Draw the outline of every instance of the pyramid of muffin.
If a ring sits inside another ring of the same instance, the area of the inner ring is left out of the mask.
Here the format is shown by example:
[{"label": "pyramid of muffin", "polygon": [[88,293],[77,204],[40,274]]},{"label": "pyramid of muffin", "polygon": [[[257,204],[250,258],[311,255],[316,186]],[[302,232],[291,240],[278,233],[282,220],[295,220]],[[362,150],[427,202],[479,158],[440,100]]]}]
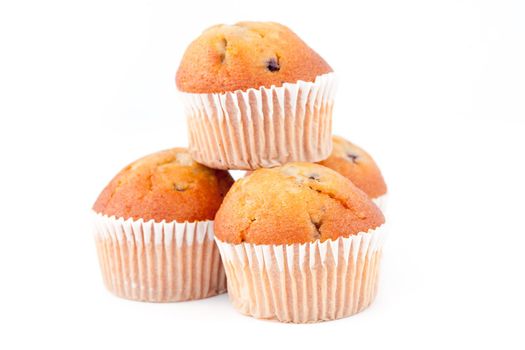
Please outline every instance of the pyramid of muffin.
[{"label": "pyramid of muffin", "polygon": [[[177,71],[176,82],[185,110],[189,133],[189,147],[164,150],[137,160],[120,171],[100,194],[93,207],[95,239],[104,283],[111,292],[123,298],[152,302],[170,302],[200,299],[227,292],[234,307],[242,313],[258,318],[298,323],[332,320],[352,315],[366,308],[375,298],[384,233],[384,201],[387,190],[381,172],[368,153],[343,138],[332,135],[332,110],[335,94],[335,74],[325,60],[288,28],[276,23],[242,22],[234,25],[217,25],[206,30],[188,46]],[[248,170],[243,178],[234,181],[228,170]]]}]

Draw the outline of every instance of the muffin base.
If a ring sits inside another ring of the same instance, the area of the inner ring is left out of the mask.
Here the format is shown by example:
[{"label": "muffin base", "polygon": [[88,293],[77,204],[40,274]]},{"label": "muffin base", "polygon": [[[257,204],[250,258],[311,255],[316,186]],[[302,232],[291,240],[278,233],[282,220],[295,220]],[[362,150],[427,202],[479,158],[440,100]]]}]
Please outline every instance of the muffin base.
[{"label": "muffin base", "polygon": [[285,83],[280,87],[260,88],[233,92],[204,94],[180,93],[186,109],[189,131],[189,151],[194,159],[198,162],[216,169],[240,169],[249,170],[264,167],[273,167],[294,161],[316,162],[327,158],[332,150],[332,111],[335,92],[335,79],[334,72],[318,76],[314,82],[299,81],[295,83]]},{"label": "muffin base", "polygon": [[132,300],[154,302],[170,302],[200,299],[220,294],[226,291],[226,280],[218,249],[213,239],[213,221],[183,222],[158,222],[117,218],[99,214],[94,214],[95,238],[103,279],[108,290],[120,297]]},{"label": "muffin base", "polygon": [[282,322],[305,323],[333,320],[353,315],[363,310],[371,304],[377,292],[377,286],[384,233],[384,225],[377,229],[333,241],[286,245],[259,245],[246,243],[236,244],[229,244],[216,239],[223,261],[228,281],[228,288],[230,299],[237,310],[244,314],[258,318],[277,320]]}]

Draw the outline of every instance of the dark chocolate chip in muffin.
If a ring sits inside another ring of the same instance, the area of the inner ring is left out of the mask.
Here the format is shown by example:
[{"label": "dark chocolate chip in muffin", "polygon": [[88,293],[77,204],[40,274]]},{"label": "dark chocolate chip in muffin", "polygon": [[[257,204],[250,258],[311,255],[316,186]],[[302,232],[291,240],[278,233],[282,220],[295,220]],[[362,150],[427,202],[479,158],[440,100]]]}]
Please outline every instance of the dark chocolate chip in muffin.
[{"label": "dark chocolate chip in muffin", "polygon": [[221,42],[222,45],[220,49],[220,59],[221,63],[224,63],[226,52],[226,48],[228,44],[227,40],[224,37]]},{"label": "dark chocolate chip in muffin", "polygon": [[356,161],[358,157],[358,155],[350,153],[347,153],[347,157],[354,163],[356,163]]},{"label": "dark chocolate chip in muffin", "polygon": [[312,222],[313,226],[314,226],[312,235],[312,239],[315,240],[319,239],[321,238],[321,234],[319,228],[320,230],[320,224],[318,223]]},{"label": "dark chocolate chip in muffin", "polygon": [[316,173],[311,173],[308,177],[308,179],[316,181],[318,181],[319,183],[320,179],[320,175]]},{"label": "dark chocolate chip in muffin", "polygon": [[314,240],[320,239],[321,238],[321,234],[320,229],[322,224],[321,223],[320,218],[316,218],[310,217],[310,220],[313,227],[312,238]]},{"label": "dark chocolate chip in muffin", "polygon": [[267,69],[272,72],[275,72],[280,70],[280,66],[279,63],[278,58],[270,58],[267,62]]}]

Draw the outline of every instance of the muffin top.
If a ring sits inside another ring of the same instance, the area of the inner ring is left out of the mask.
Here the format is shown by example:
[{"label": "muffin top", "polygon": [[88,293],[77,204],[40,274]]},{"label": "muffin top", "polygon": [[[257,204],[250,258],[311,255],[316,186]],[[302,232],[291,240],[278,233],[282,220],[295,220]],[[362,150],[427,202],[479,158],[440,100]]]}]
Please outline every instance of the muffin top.
[{"label": "muffin top", "polygon": [[263,87],[280,86],[285,82],[294,83],[300,80],[312,82],[320,75],[331,72],[331,67],[314,51],[309,47],[293,32],[288,28],[278,23],[266,22],[240,22],[234,25],[217,25],[209,28],[190,44],[183,57],[176,75],[176,83],[179,90],[191,93],[217,93]]},{"label": "muffin top", "polygon": [[258,244],[287,244],[311,242],[317,240],[336,239],[341,236],[345,237],[376,228],[385,222],[382,213],[366,194],[360,190],[347,179],[331,169],[312,163],[289,163],[283,166],[269,169],[259,169],[236,182],[228,193],[216,216],[215,223],[215,233],[220,240],[235,244],[243,242]]},{"label": "muffin top", "polygon": [[174,148],[149,155],[134,162],[126,167],[117,174],[100,194],[93,207],[94,212],[118,217],[160,221],[165,220],[169,222],[174,220],[178,222],[190,221],[213,220],[216,213],[225,195],[233,183],[233,179],[227,171],[214,170],[195,162],[185,148]]},{"label": "muffin top", "polygon": [[333,149],[331,155],[325,160],[318,163],[332,169],[338,172],[353,182],[359,188],[367,194],[371,198],[376,198],[387,193],[387,188],[380,170],[375,162],[369,154],[364,150],[341,137],[337,136],[333,136]]}]

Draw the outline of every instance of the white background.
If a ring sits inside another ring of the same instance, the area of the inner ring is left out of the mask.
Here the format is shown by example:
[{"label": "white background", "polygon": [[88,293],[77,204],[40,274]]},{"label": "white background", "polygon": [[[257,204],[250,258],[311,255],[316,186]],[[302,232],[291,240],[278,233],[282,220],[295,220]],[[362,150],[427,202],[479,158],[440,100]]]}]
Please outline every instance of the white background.
[{"label": "white background", "polygon": [[[524,348],[525,308],[524,206],[525,110],[525,3],[521,1],[303,1],[193,1],[143,3],[106,1],[2,1],[0,5],[0,270],[0,348],[5,349],[88,349],[289,348],[405,348]],[[274,20],[288,25],[331,64],[341,80],[335,107],[334,131],[369,150],[381,167],[390,189],[389,213],[390,233],[385,249],[379,295],[367,311],[347,319],[311,325],[289,325],[243,317],[230,306],[226,295],[200,301],[174,304],[146,304],[118,299],[103,289],[88,214],[100,190],[120,168],[139,157],[158,150],[187,144],[184,111],[176,95],[174,76],[186,45],[208,26],[217,23],[233,23],[240,20]]]}]

